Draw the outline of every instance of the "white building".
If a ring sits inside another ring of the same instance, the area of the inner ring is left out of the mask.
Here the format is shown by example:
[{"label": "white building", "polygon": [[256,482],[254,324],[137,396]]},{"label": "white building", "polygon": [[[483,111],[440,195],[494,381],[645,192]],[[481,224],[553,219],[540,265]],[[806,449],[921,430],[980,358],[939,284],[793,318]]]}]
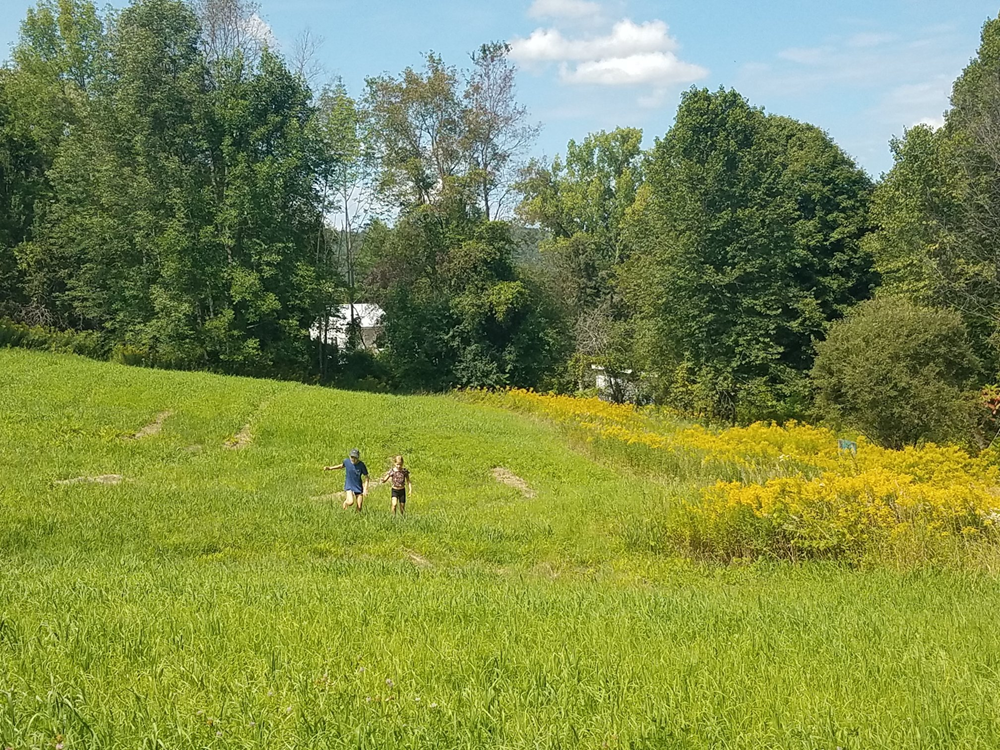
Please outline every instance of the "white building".
[{"label": "white building", "polygon": [[617,376],[609,374],[603,366],[597,365],[591,365],[594,385],[600,398],[617,403],[627,402],[632,403],[640,403],[640,394],[639,382],[633,378],[633,370],[629,369],[621,371]]},{"label": "white building", "polygon": [[335,344],[342,350],[347,347],[349,326],[352,319],[357,323],[360,335],[358,343],[359,347],[375,352],[378,351],[377,340],[383,329],[384,312],[379,306],[369,303],[340,304],[335,314],[330,316],[325,322],[321,319],[315,322],[309,332],[312,340],[323,340],[328,344]]}]

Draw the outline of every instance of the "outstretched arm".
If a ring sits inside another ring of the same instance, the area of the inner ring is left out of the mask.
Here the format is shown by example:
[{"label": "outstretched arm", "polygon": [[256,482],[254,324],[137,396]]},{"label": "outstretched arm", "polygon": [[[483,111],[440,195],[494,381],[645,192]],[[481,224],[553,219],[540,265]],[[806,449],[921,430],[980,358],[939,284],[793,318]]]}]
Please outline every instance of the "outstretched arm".
[{"label": "outstretched arm", "polygon": [[331,466],[326,466],[324,467],[324,471],[333,471],[340,470],[344,469],[344,467],[341,463],[341,465]]}]

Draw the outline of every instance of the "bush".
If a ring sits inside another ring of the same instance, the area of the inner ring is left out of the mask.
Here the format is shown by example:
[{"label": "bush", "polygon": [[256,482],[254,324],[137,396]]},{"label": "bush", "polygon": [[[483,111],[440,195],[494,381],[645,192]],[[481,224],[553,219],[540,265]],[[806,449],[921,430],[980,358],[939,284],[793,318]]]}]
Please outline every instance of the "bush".
[{"label": "bush", "polygon": [[976,401],[974,390],[980,367],[960,316],[953,311],[921,307],[901,298],[885,298],[862,303],[844,319],[831,325],[827,339],[817,345],[818,355],[811,375],[817,392],[817,406],[824,416],[859,430],[875,443],[896,449],[923,441],[970,443],[974,432]]},{"label": "bush", "polygon": [[114,347],[111,357],[111,361],[130,366],[148,366],[150,361],[150,356],[147,349],[123,344],[119,344]]},{"label": "bush", "polygon": [[72,353],[95,359],[105,359],[107,355],[107,347],[101,336],[95,332],[62,331],[38,326],[29,326],[6,319],[0,319],[0,347],[16,347],[62,353]]}]

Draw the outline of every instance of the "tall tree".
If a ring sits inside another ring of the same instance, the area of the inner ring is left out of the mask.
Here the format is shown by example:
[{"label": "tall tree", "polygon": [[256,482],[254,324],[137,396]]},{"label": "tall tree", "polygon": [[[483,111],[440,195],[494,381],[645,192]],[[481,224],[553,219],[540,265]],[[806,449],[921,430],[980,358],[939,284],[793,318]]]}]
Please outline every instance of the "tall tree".
[{"label": "tall tree", "polygon": [[464,167],[462,109],[458,70],[446,65],[438,55],[428,54],[423,72],[408,68],[397,78],[387,75],[367,79],[365,106],[372,116],[372,145],[376,150],[381,166],[380,187],[386,197],[401,206],[428,205],[449,194],[456,187],[456,178],[462,175]]},{"label": "tall tree", "polygon": [[867,197],[872,185],[862,171],[818,129],[783,118],[767,116],[734,91],[692,90],[684,95],[674,127],[656,145],[649,164],[648,189],[636,206],[633,234],[634,255],[620,279],[623,291],[640,320],[637,347],[645,370],[656,377],[662,396],[680,405],[730,420],[782,416],[782,408],[804,389],[804,374],[813,361],[813,338],[822,336],[827,324],[857,300],[868,296],[875,281],[859,243],[866,230]]},{"label": "tall tree", "polygon": [[23,258],[33,290],[76,327],[106,329],[122,340],[151,338],[170,343],[171,359],[190,344],[188,322],[196,313],[178,289],[192,289],[191,278],[203,268],[197,252],[199,229],[209,222],[203,193],[210,162],[203,130],[210,107],[207,72],[198,48],[198,22],[182,3],[171,0],[143,0],[124,10],[109,32],[107,74],[95,82],[87,117],[65,138],[51,172],[56,196],[37,239],[23,248]]},{"label": "tall tree", "polygon": [[509,58],[510,47],[506,43],[496,42],[482,45],[472,56],[473,68],[466,75],[466,86],[463,96],[465,104],[464,113],[465,146],[470,162],[469,177],[487,220],[496,219],[504,215],[509,204],[521,159],[539,133],[539,127],[528,122],[527,108],[518,103],[516,97],[516,70]]},{"label": "tall tree", "polygon": [[250,75],[225,77],[213,96],[214,114],[222,139],[217,152],[218,168],[214,170],[216,228],[225,253],[214,256],[224,264],[221,275],[232,315],[227,327],[238,334],[241,350],[227,354],[236,363],[248,353],[248,361],[280,367],[304,360],[305,332],[324,307],[324,275],[316,260],[315,245],[322,228],[322,203],[317,191],[317,170],[325,157],[311,130],[316,111],[311,104],[311,94],[301,78],[290,71],[280,58],[265,48]]},{"label": "tall tree", "polygon": [[444,206],[422,206],[403,214],[391,230],[376,225],[368,242],[372,270],[366,286],[386,312],[385,340],[387,360],[401,387],[420,390],[437,390],[458,386],[469,387],[536,386],[551,367],[558,345],[544,307],[528,281],[520,277],[512,261],[513,243],[509,225],[504,222],[485,222],[459,200]]},{"label": "tall tree", "polygon": [[1000,363],[1000,213],[1000,44],[1000,19],[992,19],[984,26],[979,52],[955,83],[944,127],[936,130],[926,126],[914,127],[892,145],[896,164],[876,191],[872,213],[879,229],[867,242],[885,278],[887,291],[904,294],[917,301],[959,310],[988,369],[995,371]]},{"label": "tall tree", "polygon": [[327,218],[336,228],[334,248],[339,252],[330,260],[346,279],[349,293],[353,296],[356,280],[356,265],[362,231],[374,214],[377,200],[375,155],[369,143],[371,122],[368,112],[349,96],[342,81],[335,85],[325,87],[318,98],[314,126],[323,157],[318,170],[321,193]]},{"label": "tall tree", "polygon": [[27,13],[21,27],[19,39],[13,50],[11,67],[0,72],[0,314],[9,314],[31,323],[56,324],[65,322],[46,301],[30,293],[18,255],[18,247],[32,238],[34,226],[45,224],[39,213],[51,200],[51,186],[48,175],[66,135],[78,127],[86,112],[91,87],[104,70],[104,24],[93,4],[84,0],[42,0]]},{"label": "tall tree", "polygon": [[518,187],[524,196],[518,212],[526,222],[540,226],[549,233],[550,239],[543,243],[541,250],[558,258],[575,311],[580,312],[592,307],[611,292],[611,280],[615,266],[627,257],[627,244],[624,237],[625,219],[643,179],[642,131],[634,128],[621,128],[589,135],[580,144],[572,140],[568,143],[565,159],[556,158],[550,168],[535,160],[524,170]]},{"label": "tall tree", "polygon": [[527,110],[516,101],[515,70],[508,58],[509,47],[502,43],[485,44],[472,56],[473,68],[463,73],[432,53],[427,55],[423,71],[408,68],[398,77],[387,75],[367,79],[365,109],[371,114],[371,144],[380,158],[382,191],[400,206],[429,205],[460,192],[466,202],[476,206],[486,220],[496,219],[505,213],[521,158],[538,133],[537,127],[527,122]]},{"label": "tall tree", "polygon": [[45,175],[49,160],[41,146],[17,123],[9,85],[15,72],[0,68],[0,316],[13,316],[25,319],[32,323],[51,323],[43,308],[32,308],[25,293],[23,277],[15,250],[20,244],[29,239],[35,216],[35,205],[47,193],[48,185]]},{"label": "tall tree", "polygon": [[91,85],[86,115],[61,143],[51,172],[54,196],[37,236],[19,249],[30,292],[74,326],[102,330],[115,342],[144,350],[152,361],[178,366],[204,366],[242,372],[300,371],[308,362],[306,330],[319,311],[320,284],[313,255],[314,240],[322,225],[316,186],[318,144],[309,130],[313,114],[310,92],[279,58],[265,50],[251,63],[237,50],[232,58],[209,60],[203,52],[199,21],[181,0],[137,0],[117,17],[108,34],[106,72]]}]

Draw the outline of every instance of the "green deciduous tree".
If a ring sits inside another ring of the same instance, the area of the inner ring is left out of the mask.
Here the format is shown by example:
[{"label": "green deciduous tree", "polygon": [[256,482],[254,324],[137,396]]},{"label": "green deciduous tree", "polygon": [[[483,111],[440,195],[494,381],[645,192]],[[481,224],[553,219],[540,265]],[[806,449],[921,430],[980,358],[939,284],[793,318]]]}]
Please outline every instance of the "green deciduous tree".
[{"label": "green deciduous tree", "polygon": [[368,78],[364,105],[370,116],[369,142],[380,162],[380,183],[384,196],[398,206],[426,205],[451,199],[457,193],[470,205],[476,206],[486,220],[496,220],[504,211],[519,161],[536,136],[538,128],[528,123],[526,109],[516,101],[515,71],[508,58],[509,47],[501,42],[483,45],[472,57],[473,67],[464,73],[433,53],[427,55],[423,71],[407,68],[398,77],[389,75]]},{"label": "green deciduous tree", "polygon": [[[48,191],[45,175],[47,159],[39,143],[24,132],[15,119],[15,108],[10,99],[9,83],[13,73],[0,68],[0,316],[23,315],[28,300],[25,293],[23,276],[14,249],[29,238],[35,214],[35,204]],[[45,320],[32,320],[33,323],[52,322]]]},{"label": "green deciduous tree", "polygon": [[485,222],[458,200],[446,206],[420,207],[401,217],[393,229],[376,228],[367,242],[372,270],[367,286],[386,313],[384,341],[387,358],[400,386],[410,389],[435,390],[456,386],[469,387],[535,386],[551,367],[557,343],[551,336],[552,326],[535,288],[518,274],[512,260],[513,243],[509,225],[503,222]]},{"label": "green deciduous tree", "polygon": [[11,67],[0,71],[0,314],[16,315],[33,324],[64,324],[52,310],[32,299],[17,257],[17,247],[31,239],[39,207],[45,205],[51,197],[51,186],[47,176],[66,133],[78,125],[85,114],[89,89],[104,69],[104,25],[93,4],[82,0],[41,0],[36,7],[29,10],[21,26],[20,38],[13,51]]},{"label": "green deciduous tree", "polygon": [[181,0],[138,0],[119,14],[108,29],[104,69],[88,87],[86,108],[61,141],[50,174],[54,195],[33,239],[18,250],[31,298],[74,326],[102,331],[118,343],[145,352],[150,361],[177,366],[201,366],[241,372],[299,373],[308,361],[307,328],[321,308],[322,285],[315,264],[314,243],[323,226],[316,179],[321,144],[311,134],[311,93],[277,56],[264,49],[252,60],[236,50],[233,56],[209,60],[203,50],[198,19]]},{"label": "green deciduous tree", "polygon": [[627,246],[624,240],[625,219],[643,179],[641,142],[642,131],[630,127],[590,135],[580,143],[569,141],[565,159],[556,158],[550,167],[534,161],[524,171],[519,187],[524,196],[518,212],[525,221],[542,226],[551,236],[541,246],[541,251],[554,257],[564,288],[574,312],[578,314],[592,308],[611,293],[611,279],[617,265],[627,257]]},{"label": "green deciduous tree", "polygon": [[887,292],[906,295],[918,301],[959,310],[991,372],[997,369],[1000,334],[1000,221],[996,208],[1000,205],[1000,19],[993,19],[984,26],[979,52],[954,85],[951,110],[946,115],[944,128],[914,127],[893,143],[895,165],[875,192],[872,217],[879,227],[867,244],[885,278]]},{"label": "green deciduous tree", "polygon": [[813,361],[813,337],[821,337],[828,323],[858,300],[868,297],[875,282],[867,256],[858,247],[867,225],[866,211],[871,182],[821,130],[784,118],[768,116],[733,91],[692,90],[684,95],[674,127],[655,145],[648,168],[648,185],[635,204],[630,230],[633,256],[620,276],[621,288],[638,319],[637,352],[644,369],[655,378],[662,397],[684,407],[729,420],[784,416],[805,393],[804,375]]}]

